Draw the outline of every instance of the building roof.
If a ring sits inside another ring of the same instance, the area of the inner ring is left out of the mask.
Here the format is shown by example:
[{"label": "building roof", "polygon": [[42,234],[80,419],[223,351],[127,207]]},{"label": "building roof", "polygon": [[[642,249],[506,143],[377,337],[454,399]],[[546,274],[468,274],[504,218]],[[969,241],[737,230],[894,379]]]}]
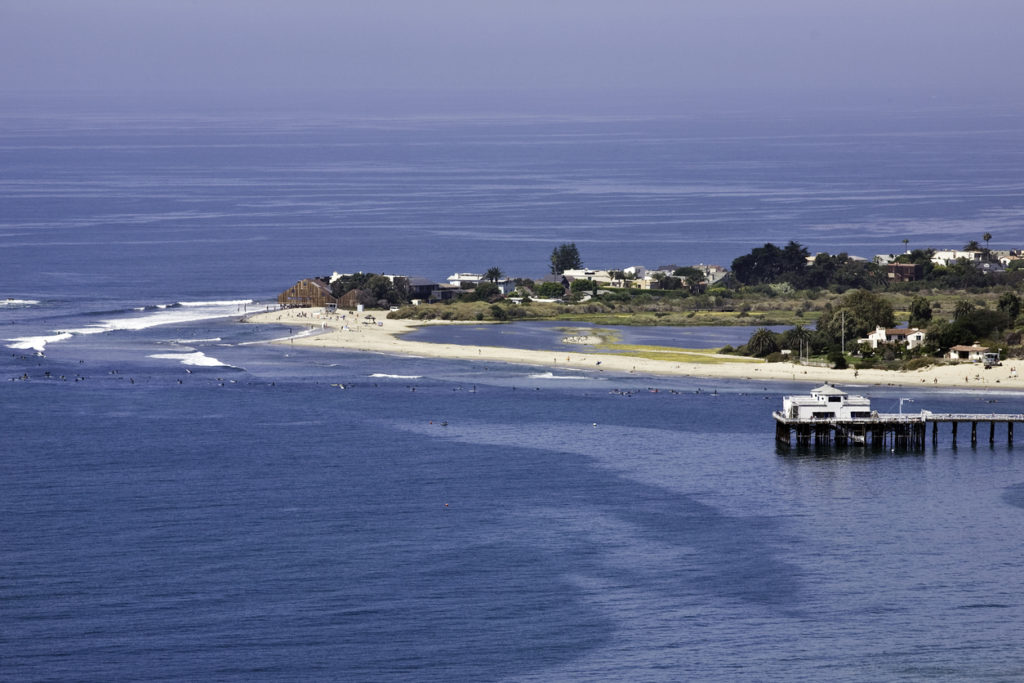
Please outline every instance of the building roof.
[{"label": "building roof", "polygon": [[846,392],[843,391],[830,384],[826,384],[811,390],[811,394],[832,395],[846,395]]},{"label": "building roof", "polygon": [[976,344],[971,346],[962,345],[958,345],[950,347],[950,351],[964,351],[968,352],[973,351],[987,351],[990,347],[980,346]]}]

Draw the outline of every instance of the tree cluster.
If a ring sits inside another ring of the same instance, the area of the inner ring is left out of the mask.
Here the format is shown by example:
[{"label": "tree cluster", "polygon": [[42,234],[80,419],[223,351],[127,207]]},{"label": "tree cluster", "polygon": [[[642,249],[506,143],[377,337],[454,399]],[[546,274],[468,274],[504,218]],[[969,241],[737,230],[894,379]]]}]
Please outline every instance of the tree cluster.
[{"label": "tree cluster", "polygon": [[555,282],[541,282],[532,287],[533,291],[538,297],[545,298],[560,298],[565,294],[563,286],[559,283]]},{"label": "tree cluster", "polygon": [[475,286],[471,291],[467,292],[460,297],[460,301],[468,302],[477,301],[481,301],[492,302],[498,299],[502,298],[501,290],[498,285],[491,281],[482,281]]},{"label": "tree cluster", "polygon": [[575,243],[563,243],[554,249],[550,257],[551,271],[552,275],[559,275],[568,270],[573,270],[582,268],[582,261]]},{"label": "tree cluster", "polygon": [[753,249],[749,254],[739,257],[732,262],[733,278],[742,285],[752,285],[786,283],[797,289],[822,288],[835,285],[844,288],[874,289],[884,284],[886,276],[876,264],[851,259],[845,252],[834,256],[823,252],[809,262],[810,255],[807,249],[794,241],[790,241],[786,246],[781,248],[771,243]]},{"label": "tree cluster", "polygon": [[782,281],[791,272],[803,269],[807,265],[808,250],[794,241],[790,241],[783,249],[771,243],[767,243],[762,247],[755,248],[748,254],[739,257],[734,260],[731,267],[734,278],[741,284],[747,285],[766,284]]},{"label": "tree cluster", "polygon": [[402,305],[409,302],[409,290],[407,278],[396,277],[392,279],[378,274],[358,272],[353,274],[341,276],[331,284],[332,295],[339,298],[351,291],[356,290],[360,292],[359,303],[370,306]]},{"label": "tree cluster", "polygon": [[817,329],[825,334],[832,342],[837,342],[864,337],[879,326],[889,328],[896,323],[892,306],[878,294],[864,290],[854,290],[843,296],[835,306],[828,307],[817,320]]}]

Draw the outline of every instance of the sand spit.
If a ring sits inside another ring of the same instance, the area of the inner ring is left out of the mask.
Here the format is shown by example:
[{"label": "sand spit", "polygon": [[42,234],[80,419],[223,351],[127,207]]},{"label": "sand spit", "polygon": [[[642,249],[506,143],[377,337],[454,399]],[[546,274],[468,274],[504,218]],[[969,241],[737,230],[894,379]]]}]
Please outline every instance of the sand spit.
[{"label": "sand spit", "polygon": [[880,370],[840,370],[781,363],[720,362],[721,356],[715,356],[715,363],[688,363],[597,353],[529,350],[486,346],[476,346],[407,341],[400,336],[418,327],[428,325],[469,324],[446,321],[419,321],[386,319],[381,312],[356,313],[351,311],[325,313],[322,308],[284,309],[247,316],[245,322],[302,327],[293,334],[274,341],[279,344],[342,349],[400,355],[521,364],[553,368],[581,369],[649,375],[669,375],[761,381],[800,381],[818,383],[952,387],[979,389],[1024,389],[1024,380],[1014,370],[1013,360],[987,370],[976,364],[939,365],[915,371],[899,372]]}]

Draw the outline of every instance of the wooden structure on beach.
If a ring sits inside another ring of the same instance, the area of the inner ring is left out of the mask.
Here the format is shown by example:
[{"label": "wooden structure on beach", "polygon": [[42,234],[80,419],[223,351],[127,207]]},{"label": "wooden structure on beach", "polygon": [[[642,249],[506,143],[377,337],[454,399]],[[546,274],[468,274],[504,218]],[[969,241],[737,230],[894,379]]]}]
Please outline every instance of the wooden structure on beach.
[{"label": "wooden structure on beach", "polygon": [[299,281],[294,285],[280,294],[278,298],[279,305],[284,308],[293,307],[319,307],[330,308],[337,305],[338,299],[332,295],[330,286],[327,280],[323,278],[308,278]]},{"label": "wooden structure on beach", "polygon": [[915,414],[889,413],[865,410],[867,399],[860,396],[851,396],[828,384],[811,391],[811,396],[784,397],[784,410],[772,413],[776,423],[776,440],[780,445],[791,446],[795,434],[795,445],[799,447],[859,445],[904,450],[924,449],[930,423],[932,444],[937,444],[940,424],[951,424],[952,444],[956,444],[960,426],[969,424],[971,446],[978,445],[978,425],[988,423],[988,440],[991,445],[996,440],[996,424],[1005,424],[1006,443],[1013,445],[1014,424],[1024,422],[1024,414],[1003,414],[935,413],[925,410]]}]

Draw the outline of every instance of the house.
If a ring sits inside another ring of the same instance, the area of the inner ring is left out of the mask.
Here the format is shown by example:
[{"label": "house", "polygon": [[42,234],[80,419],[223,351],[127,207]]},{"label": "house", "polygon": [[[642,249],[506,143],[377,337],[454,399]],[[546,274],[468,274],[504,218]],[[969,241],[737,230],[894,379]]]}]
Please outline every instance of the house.
[{"label": "house", "polygon": [[1024,260],[1024,250],[1016,249],[1011,249],[1009,250],[993,250],[990,252],[993,258],[1005,268],[1015,261]]},{"label": "house", "polygon": [[[447,278],[447,286],[449,289],[454,288],[465,291],[473,289],[486,280],[485,275],[474,273],[455,273]],[[516,288],[515,282],[506,277],[497,279],[494,283],[499,289],[502,295],[506,295],[514,291]]]},{"label": "house", "polygon": [[719,265],[711,265],[699,264],[694,267],[703,271],[706,277],[706,281],[710,286],[724,279],[729,273],[727,269]]},{"label": "house", "polygon": [[962,259],[966,260],[971,263],[978,264],[984,261],[984,254],[982,251],[968,250],[952,250],[938,250],[933,253],[931,261],[937,265],[946,266],[954,265],[958,261]]},{"label": "house", "polygon": [[812,389],[809,396],[803,395],[787,396],[783,398],[783,416],[792,419],[840,419],[844,420],[873,417],[869,399],[863,396],[851,395],[829,384]]},{"label": "house", "polygon": [[323,307],[328,308],[337,306],[338,299],[332,295],[330,286],[327,278],[307,278],[301,280],[278,296],[278,302],[281,307]]},{"label": "house", "polygon": [[577,279],[590,279],[600,285],[611,285],[613,278],[608,270],[586,269],[568,269],[561,274],[564,276],[570,278],[570,281]]},{"label": "house", "polygon": [[438,287],[438,284],[426,278],[418,277],[407,277],[409,298],[419,300],[430,300],[434,292]]},{"label": "house", "polygon": [[466,292],[459,285],[450,283],[440,283],[431,291],[429,301],[446,301],[455,299]]},{"label": "house", "polygon": [[920,264],[908,263],[886,263],[885,269],[888,279],[894,282],[909,282],[919,280],[922,275],[922,268]]},{"label": "house", "polygon": [[880,344],[893,343],[905,345],[909,349],[917,348],[923,344],[927,335],[926,331],[915,328],[884,328],[879,325],[873,332],[869,333],[865,341],[870,344],[872,349],[877,349]]},{"label": "house", "polygon": [[1007,269],[1000,262],[996,261],[997,262],[984,262],[977,264],[977,268],[983,272],[988,273],[1002,273]]},{"label": "house", "polygon": [[517,286],[514,280],[507,278],[497,279],[495,282],[503,296],[507,296],[516,290]]},{"label": "house", "polygon": [[989,352],[989,348],[974,343],[972,346],[958,345],[950,348],[947,354],[947,359],[960,361],[965,360],[971,362],[986,362],[986,356]]},{"label": "house", "polygon": [[470,288],[474,287],[484,279],[484,274],[466,273],[455,273],[452,275],[447,277],[448,284],[461,288]]}]

